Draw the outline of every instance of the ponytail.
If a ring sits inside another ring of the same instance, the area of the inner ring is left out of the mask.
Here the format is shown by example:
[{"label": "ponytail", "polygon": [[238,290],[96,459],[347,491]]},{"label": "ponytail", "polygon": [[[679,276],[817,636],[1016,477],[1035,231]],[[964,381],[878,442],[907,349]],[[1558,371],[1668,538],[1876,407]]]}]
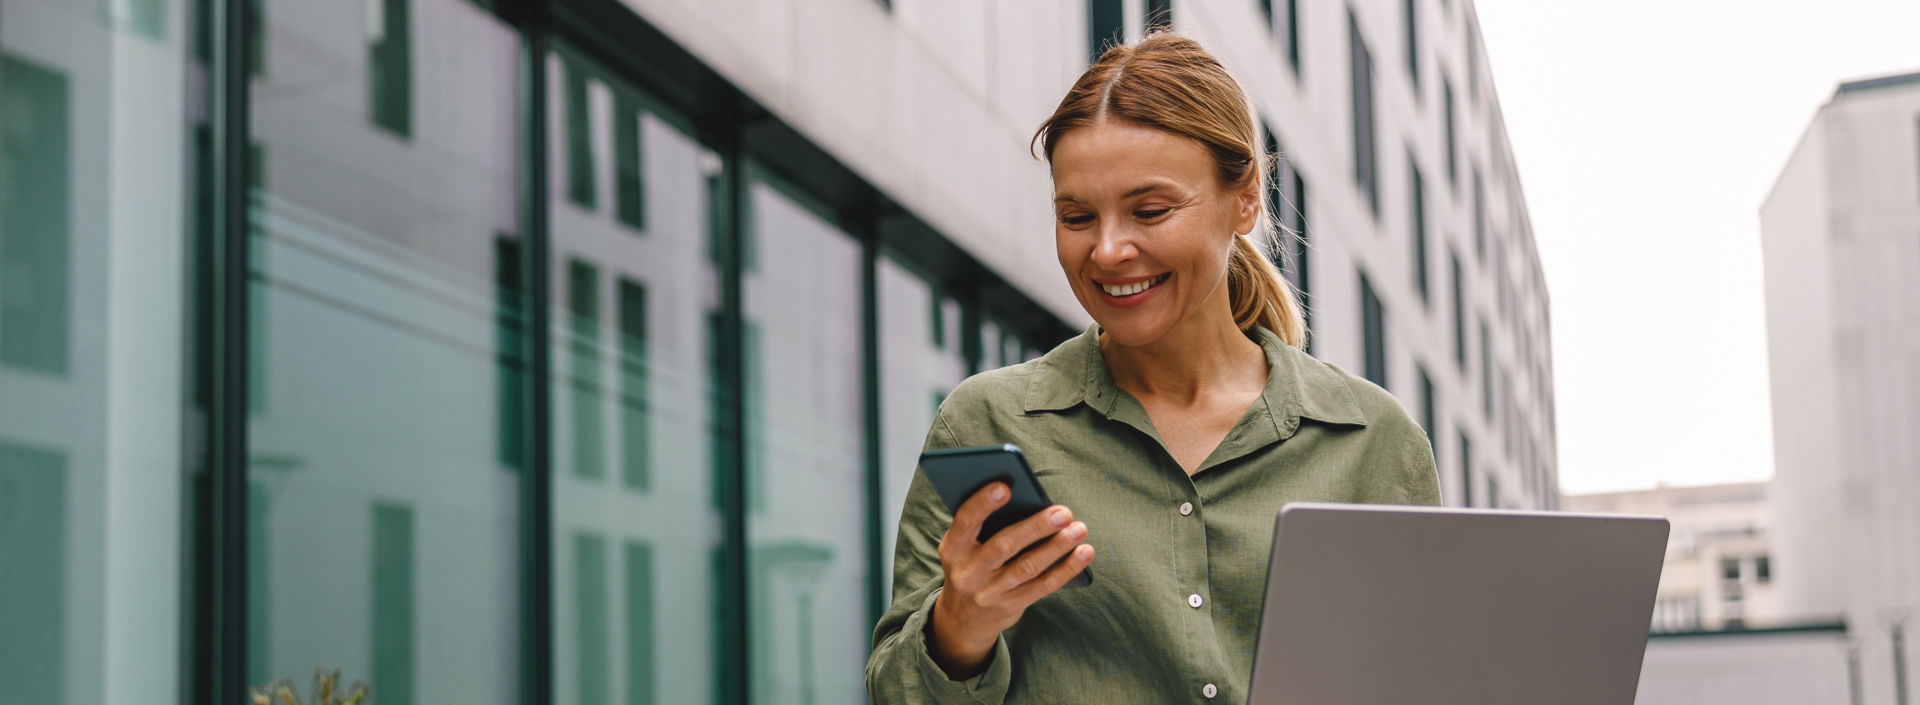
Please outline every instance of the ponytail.
[{"label": "ponytail", "polygon": [[1307,335],[1300,306],[1289,284],[1250,234],[1244,236],[1236,235],[1228,260],[1227,281],[1230,305],[1236,325],[1243,331],[1250,331],[1256,325],[1272,330],[1284,344],[1296,347],[1304,347]]}]

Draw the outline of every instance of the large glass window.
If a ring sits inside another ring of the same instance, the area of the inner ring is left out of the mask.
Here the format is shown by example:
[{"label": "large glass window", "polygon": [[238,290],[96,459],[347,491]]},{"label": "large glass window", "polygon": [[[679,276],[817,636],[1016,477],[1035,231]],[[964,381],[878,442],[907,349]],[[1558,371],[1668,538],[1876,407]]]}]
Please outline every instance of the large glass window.
[{"label": "large glass window", "polygon": [[745,272],[744,312],[748,329],[746,357],[748,536],[749,676],[753,702],[858,702],[865,697],[864,670],[872,624],[865,599],[869,570],[866,558],[866,503],[862,347],[861,255],[858,243],[807,203],[802,193],[770,178],[752,180],[748,189],[748,227],[764,261],[781,263]]},{"label": "large glass window", "polygon": [[182,265],[191,258],[195,216],[195,122],[205,114],[193,91],[200,69],[189,50],[186,3],[0,0],[0,702],[57,705],[176,703],[183,684],[183,496],[193,459],[181,442],[192,426],[185,361],[188,293]]},{"label": "large glass window", "polygon": [[257,184],[249,195],[254,223],[250,339],[256,384],[250,410],[248,680],[306,676],[322,664],[370,681],[381,702],[516,703],[520,672],[520,450],[522,396],[513,390],[524,371],[521,342],[526,295],[514,276],[520,249],[519,37],[513,29],[467,0],[386,0],[269,6],[266,50],[276,71],[255,80],[251,96]]},{"label": "large glass window", "polygon": [[1088,0],[1089,62],[1096,60],[1108,47],[1125,42],[1124,18],[1121,0]]},{"label": "large glass window", "polygon": [[[544,60],[549,82],[550,278],[552,405],[553,702],[562,705],[598,705],[712,702],[728,674],[722,664],[727,587],[718,575],[723,547],[720,473],[731,438],[716,393],[720,275],[711,254],[714,191],[722,182],[723,162],[689,134],[687,122],[634,85],[567,44]],[[641,220],[637,203],[650,204]]]},{"label": "large glass window", "polygon": [[880,427],[882,450],[881,483],[882,509],[879,518],[882,541],[881,564],[876,567],[876,578],[881,581],[882,595],[890,598],[892,557],[897,533],[897,522],[926,437],[939,404],[966,375],[965,362],[954,337],[941,332],[944,322],[959,317],[944,311],[958,308],[915,270],[891,257],[882,257],[878,265],[878,308],[880,368]]},{"label": "large glass window", "polygon": [[1424,179],[1417,162],[1409,151],[1408,167],[1409,171],[1409,194],[1410,198],[1409,219],[1410,238],[1412,246],[1412,266],[1415,289],[1421,298],[1423,305],[1429,301],[1428,225],[1427,220]]},{"label": "large glass window", "polygon": [[1452,317],[1452,326],[1454,354],[1457,366],[1464,376],[1467,369],[1467,350],[1468,346],[1464,279],[1464,272],[1459,254],[1449,246]]}]

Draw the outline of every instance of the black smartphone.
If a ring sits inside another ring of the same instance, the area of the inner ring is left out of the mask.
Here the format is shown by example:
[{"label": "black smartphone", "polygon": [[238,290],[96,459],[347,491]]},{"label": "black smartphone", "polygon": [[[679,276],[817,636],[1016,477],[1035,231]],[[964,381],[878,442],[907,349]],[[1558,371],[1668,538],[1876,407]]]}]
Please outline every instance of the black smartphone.
[{"label": "black smartphone", "polygon": [[[1017,445],[1011,444],[926,451],[920,456],[920,467],[952,513],[959,510],[960,505],[994,480],[1004,482],[1010,487],[1011,496],[1008,502],[989,516],[982,527],[977,540],[984,542],[995,533],[1052,505]],[[1065,587],[1082,587],[1092,584],[1091,568],[1082,570]]]}]

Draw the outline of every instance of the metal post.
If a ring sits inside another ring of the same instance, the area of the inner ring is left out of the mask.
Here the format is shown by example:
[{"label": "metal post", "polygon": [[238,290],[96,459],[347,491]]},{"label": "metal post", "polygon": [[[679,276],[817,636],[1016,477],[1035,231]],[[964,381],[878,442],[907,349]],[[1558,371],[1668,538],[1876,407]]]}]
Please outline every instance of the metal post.
[{"label": "metal post", "polygon": [[247,564],[248,340],[250,223],[249,118],[251,2],[247,0],[221,0],[211,3],[213,40],[210,104],[213,203],[209,275],[213,291],[209,313],[210,392],[207,409],[210,529],[207,563],[210,608],[207,621],[209,657],[205,692],[214,703],[244,703],[247,693]]},{"label": "metal post", "polygon": [[521,625],[524,647],[521,653],[521,702],[530,705],[551,703],[553,691],[552,639],[553,635],[551,477],[551,383],[550,241],[548,206],[548,84],[546,62],[552,37],[548,0],[529,0],[512,7],[512,20],[521,32],[523,53],[520,62],[521,180],[522,244],[521,279],[529,334],[523,337],[529,374],[523,375],[524,397],[529,401],[520,432],[528,433],[527,462],[521,477]]}]

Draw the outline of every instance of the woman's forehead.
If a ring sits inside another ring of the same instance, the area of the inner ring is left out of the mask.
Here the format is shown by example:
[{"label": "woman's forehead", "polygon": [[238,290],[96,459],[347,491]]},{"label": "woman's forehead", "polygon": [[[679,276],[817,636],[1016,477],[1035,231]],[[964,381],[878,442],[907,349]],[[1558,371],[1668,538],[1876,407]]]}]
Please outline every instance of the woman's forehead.
[{"label": "woman's forehead", "polygon": [[1213,166],[1207,150],[1196,140],[1162,130],[1124,121],[1108,120],[1075,129],[1061,136],[1050,161],[1056,195],[1079,200],[1094,196],[1138,195],[1136,190],[1158,183],[1164,186],[1184,186],[1188,189],[1197,189],[1211,182]]}]

